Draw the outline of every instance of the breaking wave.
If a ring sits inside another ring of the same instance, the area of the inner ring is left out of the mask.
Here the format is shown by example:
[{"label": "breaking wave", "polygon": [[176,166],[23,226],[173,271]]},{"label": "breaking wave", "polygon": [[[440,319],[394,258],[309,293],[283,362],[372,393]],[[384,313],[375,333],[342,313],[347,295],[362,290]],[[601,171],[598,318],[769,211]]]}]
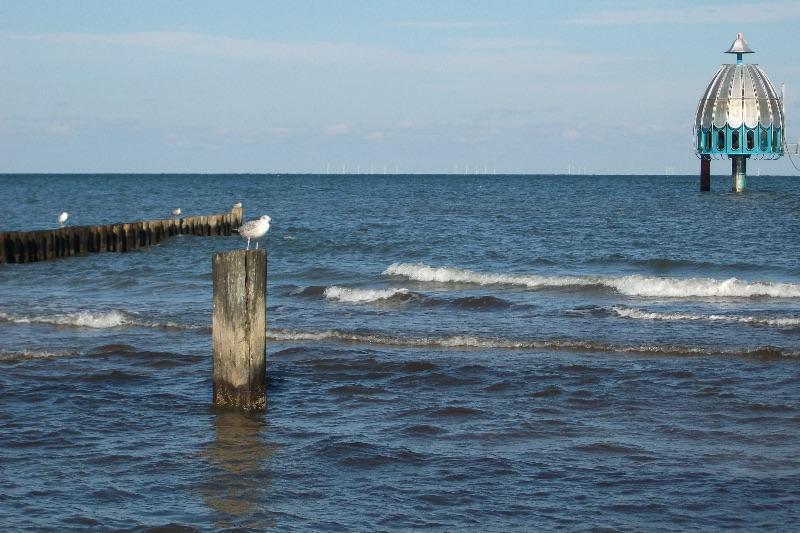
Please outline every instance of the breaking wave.
[{"label": "breaking wave", "polygon": [[487,310],[504,309],[512,307],[513,303],[498,297],[489,295],[477,296],[469,296],[451,299],[434,297],[429,295],[410,291],[406,288],[392,289],[365,289],[335,286],[326,287],[314,285],[291,291],[292,295],[310,298],[318,298],[323,297],[328,300],[345,303],[414,302],[426,306],[449,306],[462,309],[482,311]]},{"label": "breaking wave", "polygon": [[99,329],[126,327],[144,327],[166,329],[191,330],[207,329],[207,326],[183,324],[170,321],[162,322],[156,322],[141,320],[137,315],[119,310],[111,310],[109,311],[81,311],[59,314],[31,316],[21,316],[0,312],[0,322],[5,322],[23,324],[49,324],[59,326]]},{"label": "breaking wave", "polygon": [[633,308],[619,307],[612,307],[613,313],[620,317],[641,320],[668,321],[700,321],[717,322],[738,323],[771,326],[787,328],[791,328],[800,327],[800,318],[792,317],[768,317],[723,315],[719,314],[703,315],[687,313],[668,313],[652,312]]},{"label": "breaking wave", "polygon": [[323,293],[326,299],[349,303],[365,303],[390,300],[407,300],[412,295],[406,288],[395,289],[367,289],[349,288],[336,286],[332,286],[325,289]]},{"label": "breaking wave", "polygon": [[0,362],[9,362],[39,359],[48,359],[76,355],[78,352],[68,351],[29,350],[5,351],[0,349]]},{"label": "breaking wave", "polygon": [[800,357],[800,352],[793,352],[770,346],[750,348],[714,348],[658,344],[624,345],[588,340],[564,339],[518,340],[488,338],[466,335],[406,337],[373,332],[334,330],[315,331],[282,329],[269,329],[266,338],[278,342],[334,342],[375,345],[379,346],[419,348],[438,348],[462,350],[484,349],[581,352],[606,352],[674,356],[692,356],[715,355],[769,358],[792,357]]},{"label": "breaking wave", "polygon": [[516,274],[483,273],[462,269],[438,267],[433,267],[423,264],[393,263],[383,273],[384,275],[399,276],[415,281],[445,283],[464,283],[484,285],[500,285],[519,286],[534,289],[553,287],[605,287],[627,296],[658,297],[670,298],[715,297],[740,298],[753,297],[800,298],[800,285],[791,283],[752,282],[731,278],[724,280],[709,278],[683,278],[649,277],[634,275],[617,277],[601,276],[547,276]]},{"label": "breaking wave", "polygon": [[761,297],[786,298],[800,298],[800,285],[790,283],[750,282],[733,278],[722,280],[708,278],[668,278],[644,277],[636,275],[617,278],[607,278],[603,280],[603,284],[613,288],[620,293],[631,296],[680,298],[695,297],[719,297],[738,298]]},{"label": "breaking wave", "polygon": [[431,267],[423,264],[392,263],[383,273],[385,275],[400,276],[416,281],[446,283],[463,283],[485,285],[510,285],[523,286],[529,288],[556,287],[598,285],[597,281],[590,278],[576,277],[562,277],[512,274],[489,274],[460,269]]}]

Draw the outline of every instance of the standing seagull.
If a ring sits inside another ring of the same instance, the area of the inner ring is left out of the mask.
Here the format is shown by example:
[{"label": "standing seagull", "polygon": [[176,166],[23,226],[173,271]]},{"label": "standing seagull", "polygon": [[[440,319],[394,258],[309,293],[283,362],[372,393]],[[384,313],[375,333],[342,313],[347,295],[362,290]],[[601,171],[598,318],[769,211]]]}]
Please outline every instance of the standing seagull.
[{"label": "standing seagull", "polygon": [[67,220],[69,216],[67,212],[63,212],[58,216],[57,220],[60,226],[60,227],[64,227]]},{"label": "standing seagull", "polygon": [[175,219],[176,219],[180,216],[181,212],[181,210],[180,208],[176,208],[172,210],[172,214]]},{"label": "standing seagull", "polygon": [[241,208],[242,206],[242,202],[235,202],[232,207],[235,208]]},{"label": "standing seagull", "polygon": [[258,240],[266,234],[270,227],[271,217],[264,215],[258,219],[250,221],[239,227],[238,232],[242,237],[247,239],[247,248],[249,251],[250,239],[256,240],[256,249],[258,249]]}]

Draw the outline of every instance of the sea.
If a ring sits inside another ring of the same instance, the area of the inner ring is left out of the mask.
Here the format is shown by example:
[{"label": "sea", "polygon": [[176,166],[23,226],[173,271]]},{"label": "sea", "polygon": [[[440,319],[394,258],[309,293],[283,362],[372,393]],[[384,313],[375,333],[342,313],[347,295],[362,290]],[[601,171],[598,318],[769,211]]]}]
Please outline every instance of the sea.
[{"label": "sea", "polygon": [[729,176],[713,177],[711,193],[698,192],[698,176],[433,175],[5,175],[0,176],[0,231],[54,228],[60,212],[69,212],[68,224],[81,225],[168,218],[176,206],[187,216],[225,212],[241,200],[246,221],[268,213],[273,225],[259,245],[268,251],[267,342],[268,406],[263,413],[244,414],[211,406],[212,254],[245,247],[243,238],[181,236],[129,253],[104,253],[37,263],[0,265],[0,525],[6,531],[551,531],[800,530],[800,178],[749,176],[746,193],[731,193]]}]

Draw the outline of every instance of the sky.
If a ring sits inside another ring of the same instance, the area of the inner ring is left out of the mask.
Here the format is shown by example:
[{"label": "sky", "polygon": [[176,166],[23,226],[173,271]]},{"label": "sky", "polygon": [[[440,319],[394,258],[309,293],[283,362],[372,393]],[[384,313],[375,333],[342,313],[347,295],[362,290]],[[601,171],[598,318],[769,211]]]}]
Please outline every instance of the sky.
[{"label": "sky", "polygon": [[[311,173],[465,173],[488,173],[697,174],[700,164],[693,152],[691,133],[696,104],[719,65],[736,61],[725,53],[739,31],[757,53],[744,58],[761,65],[777,88],[786,84],[787,139],[797,143],[800,129],[800,1],[638,1],[304,0],[268,1],[139,0],[0,0],[0,172]],[[786,156],[778,161],[751,161],[749,172],[799,175]],[[712,162],[713,173],[729,173],[729,161]]]}]

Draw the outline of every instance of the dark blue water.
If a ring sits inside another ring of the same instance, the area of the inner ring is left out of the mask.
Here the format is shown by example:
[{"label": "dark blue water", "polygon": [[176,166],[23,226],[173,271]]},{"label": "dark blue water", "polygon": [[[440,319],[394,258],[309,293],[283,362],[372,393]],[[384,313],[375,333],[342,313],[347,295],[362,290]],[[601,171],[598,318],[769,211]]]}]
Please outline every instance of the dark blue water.
[{"label": "dark blue water", "polygon": [[169,217],[172,208],[181,207],[185,216],[226,211],[242,200],[246,219],[270,214],[268,304],[268,410],[257,417],[216,410],[210,406],[211,254],[244,246],[240,237],[180,237],[128,254],[99,254],[50,262],[0,266],[0,522],[7,529],[140,529],[171,524],[197,529],[498,531],[603,528],[618,530],[785,529],[800,522],[800,223],[800,179],[752,176],[745,194],[730,194],[728,178],[715,180],[712,193],[698,193],[696,177],[584,176],[0,176],[0,231],[54,227],[57,214],[66,209],[75,225]]}]

